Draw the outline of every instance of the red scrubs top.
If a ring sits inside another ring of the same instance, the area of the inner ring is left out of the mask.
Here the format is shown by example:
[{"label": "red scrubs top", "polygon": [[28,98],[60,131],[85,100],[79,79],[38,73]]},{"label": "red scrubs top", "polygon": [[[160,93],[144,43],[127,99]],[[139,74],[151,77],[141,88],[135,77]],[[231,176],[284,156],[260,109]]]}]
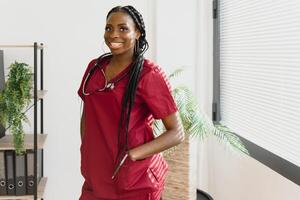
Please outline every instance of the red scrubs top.
[{"label": "red scrubs top", "polygon": [[[126,76],[122,80],[116,83],[114,88],[94,93],[97,89],[102,88],[105,80],[103,75],[98,68],[93,74],[86,85],[85,92],[91,92],[94,94],[84,96],[82,92],[83,82],[91,68],[95,65],[96,59],[94,59],[89,64],[83,78],[78,93],[84,102],[85,116],[85,131],[81,147],[81,171],[85,180],[80,200],[124,199],[153,199],[146,196],[162,190],[166,173],[168,168],[167,164],[160,154],[157,154],[140,161],[133,161],[127,158],[115,177],[112,181],[112,175],[115,168],[116,159],[118,151],[118,127],[121,111],[121,103],[125,88],[130,76]],[[133,148],[148,142],[154,139],[152,127],[153,118],[157,119],[161,119],[177,111],[176,105],[171,93],[171,88],[164,73],[161,68],[149,60],[145,59],[139,83],[137,87],[135,101],[131,114],[129,126],[129,149]],[[121,77],[128,72],[131,66],[130,65],[110,81],[113,82]],[[100,65],[105,69],[109,63],[109,58],[105,58]]]}]

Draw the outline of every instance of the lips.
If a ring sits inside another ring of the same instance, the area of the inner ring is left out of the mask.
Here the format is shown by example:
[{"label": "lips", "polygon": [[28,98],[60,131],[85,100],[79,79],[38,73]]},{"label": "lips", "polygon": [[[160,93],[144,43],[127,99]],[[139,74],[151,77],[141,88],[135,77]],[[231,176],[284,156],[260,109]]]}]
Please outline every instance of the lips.
[{"label": "lips", "polygon": [[123,43],[121,42],[110,42],[109,45],[111,49],[117,49],[122,47],[123,45]]}]

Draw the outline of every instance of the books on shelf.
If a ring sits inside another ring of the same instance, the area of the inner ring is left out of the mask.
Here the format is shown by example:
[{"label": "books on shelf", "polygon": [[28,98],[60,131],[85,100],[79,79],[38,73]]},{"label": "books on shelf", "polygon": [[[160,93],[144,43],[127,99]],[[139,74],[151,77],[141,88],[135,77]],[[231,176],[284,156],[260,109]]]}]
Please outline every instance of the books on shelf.
[{"label": "books on shelf", "polygon": [[20,195],[25,195],[26,193],[26,155],[14,155],[14,159],[15,163],[14,167],[15,179],[15,193],[17,196]]},{"label": "books on shelf", "polygon": [[[26,159],[27,157],[26,179],[27,183],[26,184],[27,190],[27,194],[34,194],[34,185],[35,187],[34,178],[34,153],[32,150],[28,150],[27,153]],[[39,182],[42,177],[42,150],[40,149],[38,149],[37,154],[37,158],[38,162],[37,165],[37,181]]]},{"label": "books on shelf", "polygon": [[[34,178],[34,154],[33,150],[27,150],[25,154],[20,156],[15,154],[14,150],[0,150],[0,200],[3,195],[15,196],[28,195],[34,195],[34,185],[35,187]],[[37,171],[38,182],[42,179],[42,149],[38,149],[37,156],[38,156]]]},{"label": "books on shelf", "polygon": [[15,187],[14,170],[14,152],[12,151],[5,151],[5,168],[6,180],[6,184],[7,194],[10,195],[15,195]]},{"label": "books on shelf", "polygon": [[5,167],[5,156],[4,151],[0,151],[0,195],[6,195],[7,193],[6,186],[6,182]]}]

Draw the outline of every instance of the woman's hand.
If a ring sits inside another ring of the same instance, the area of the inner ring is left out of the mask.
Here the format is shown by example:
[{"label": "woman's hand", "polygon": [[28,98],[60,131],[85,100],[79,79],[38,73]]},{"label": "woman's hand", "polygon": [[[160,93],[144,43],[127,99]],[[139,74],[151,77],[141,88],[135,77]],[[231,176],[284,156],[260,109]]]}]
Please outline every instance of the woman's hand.
[{"label": "woman's hand", "polygon": [[162,119],[162,121],[166,129],[166,131],[159,136],[153,140],[145,144],[139,146],[128,151],[128,155],[131,160],[134,161],[143,159],[170,148],[177,145],[183,141],[184,139],[184,132],[181,121],[178,115],[178,112],[175,113],[170,115]]}]

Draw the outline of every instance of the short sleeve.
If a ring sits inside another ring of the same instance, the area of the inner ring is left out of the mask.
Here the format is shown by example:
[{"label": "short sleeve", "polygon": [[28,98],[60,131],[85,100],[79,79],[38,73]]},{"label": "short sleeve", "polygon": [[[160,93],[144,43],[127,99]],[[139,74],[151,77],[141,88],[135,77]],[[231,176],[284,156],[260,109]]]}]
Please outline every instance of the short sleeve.
[{"label": "short sleeve", "polygon": [[79,88],[77,92],[79,96],[80,96],[83,101],[84,101],[83,89],[83,84],[86,77],[91,68],[95,65],[96,59],[95,59],[91,61],[90,62],[87,67],[83,77]]},{"label": "short sleeve", "polygon": [[146,74],[145,75],[141,81],[141,89],[142,87],[141,95],[144,101],[148,107],[151,113],[155,119],[161,119],[166,117],[171,114],[175,113],[177,111],[177,107],[173,97],[172,94],[172,90],[168,80],[165,74],[160,67],[156,66],[152,69]]}]

